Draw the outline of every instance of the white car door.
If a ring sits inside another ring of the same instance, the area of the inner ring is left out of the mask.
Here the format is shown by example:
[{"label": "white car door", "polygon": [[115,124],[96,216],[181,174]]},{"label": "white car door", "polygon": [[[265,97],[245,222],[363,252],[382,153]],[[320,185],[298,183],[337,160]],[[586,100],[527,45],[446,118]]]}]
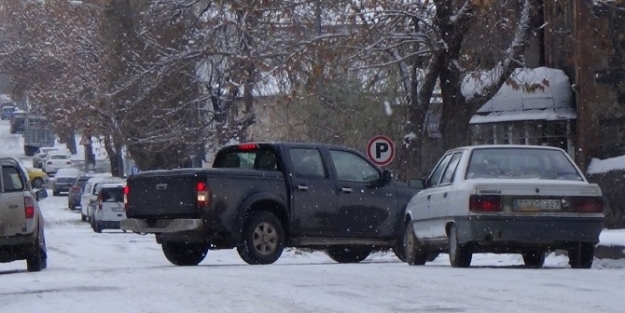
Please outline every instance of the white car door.
[{"label": "white car door", "polygon": [[87,216],[87,211],[91,193],[92,193],[93,186],[93,182],[87,182],[87,183],[84,188],[81,197],[81,211],[82,215]]},{"label": "white car door", "polygon": [[454,188],[454,183],[459,163],[462,157],[462,152],[454,152],[450,158],[445,170],[442,175],[438,185],[432,195],[432,198],[430,210],[433,215],[432,233],[434,238],[446,238],[446,224],[454,214],[455,209],[451,207],[457,204],[458,194]]},{"label": "white car door", "polygon": [[440,218],[440,211],[434,209],[441,205],[436,202],[442,201],[442,197],[438,188],[442,175],[448,164],[452,156],[450,153],[442,157],[426,181],[423,190],[418,193],[412,200],[413,204],[410,214],[414,222],[416,236],[422,239],[432,239],[438,237],[438,232],[437,227],[439,223],[436,219]]}]

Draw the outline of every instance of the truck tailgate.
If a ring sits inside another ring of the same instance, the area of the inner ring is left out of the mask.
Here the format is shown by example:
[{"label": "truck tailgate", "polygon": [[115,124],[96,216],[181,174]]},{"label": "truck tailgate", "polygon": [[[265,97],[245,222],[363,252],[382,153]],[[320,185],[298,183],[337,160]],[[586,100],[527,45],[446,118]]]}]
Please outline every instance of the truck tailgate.
[{"label": "truck tailgate", "polygon": [[167,174],[146,173],[132,176],[128,178],[127,183],[129,190],[127,216],[129,218],[187,218],[199,216],[196,206],[196,185],[202,179],[193,173],[187,173],[179,171],[168,171]]}]

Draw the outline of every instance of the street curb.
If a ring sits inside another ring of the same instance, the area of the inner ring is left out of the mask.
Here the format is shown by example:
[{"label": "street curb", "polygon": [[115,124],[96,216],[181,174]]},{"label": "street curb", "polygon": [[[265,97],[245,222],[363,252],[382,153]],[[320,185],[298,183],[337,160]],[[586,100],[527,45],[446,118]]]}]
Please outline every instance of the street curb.
[{"label": "street curb", "polygon": [[595,257],[599,259],[624,259],[625,257],[625,246],[619,246],[621,245],[614,246],[610,246],[598,245],[595,249]]}]

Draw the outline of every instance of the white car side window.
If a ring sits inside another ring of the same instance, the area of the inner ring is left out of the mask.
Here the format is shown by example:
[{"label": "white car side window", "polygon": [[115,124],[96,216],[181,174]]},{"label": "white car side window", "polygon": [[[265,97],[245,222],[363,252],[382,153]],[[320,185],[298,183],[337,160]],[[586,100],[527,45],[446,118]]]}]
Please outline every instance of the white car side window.
[{"label": "white car side window", "polygon": [[451,157],[451,154],[449,154],[444,156],[435,168],[429,177],[425,185],[425,188],[430,188],[438,185],[440,181],[442,173],[447,166]]}]

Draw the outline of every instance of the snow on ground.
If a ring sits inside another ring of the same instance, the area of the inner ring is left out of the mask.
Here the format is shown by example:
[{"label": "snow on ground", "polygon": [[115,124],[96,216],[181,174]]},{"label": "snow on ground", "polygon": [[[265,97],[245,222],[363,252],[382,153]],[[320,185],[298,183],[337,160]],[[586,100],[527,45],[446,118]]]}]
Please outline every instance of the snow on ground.
[{"label": "snow on ground", "polygon": [[[475,254],[471,269],[451,269],[446,253],[424,266],[412,266],[399,262],[391,252],[376,253],[360,264],[337,264],[320,252],[311,253],[288,249],[276,264],[263,266],[246,265],[238,256],[235,250],[210,251],[206,259],[197,267],[176,267],[166,260],[152,234],[144,236],[108,229],[101,234],[94,233],[87,224],[80,221],[80,213],[67,210],[67,197],[50,197],[39,202],[46,221],[46,241],[48,245],[48,268],[38,273],[27,273],[24,260],[0,265],[0,312],[63,313],[108,313],[112,312],[187,313],[201,312],[240,313],[318,313],[463,312],[468,313],[505,311],[510,313],[533,312],[625,312],[622,302],[622,283],[625,279],[625,260],[596,260],[591,270],[575,270],[568,268],[566,256],[550,254],[543,269],[524,269],[519,255]],[[24,152],[0,122],[0,143],[4,148],[13,145],[15,149],[3,151],[18,155]],[[625,242],[625,232],[605,230],[601,237],[604,242]]]}]

